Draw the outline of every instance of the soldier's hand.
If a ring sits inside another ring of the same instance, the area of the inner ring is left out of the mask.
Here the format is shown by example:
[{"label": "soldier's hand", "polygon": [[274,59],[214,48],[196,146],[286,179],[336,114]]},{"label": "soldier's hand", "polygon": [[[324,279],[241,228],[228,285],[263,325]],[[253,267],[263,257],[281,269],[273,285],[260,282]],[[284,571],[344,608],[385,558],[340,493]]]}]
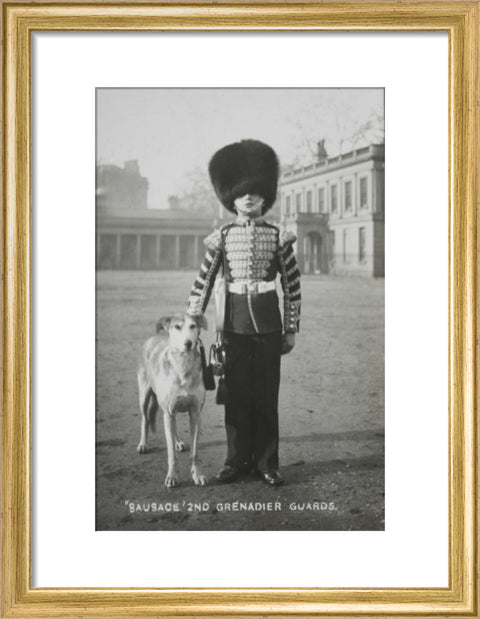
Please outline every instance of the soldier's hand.
[{"label": "soldier's hand", "polygon": [[295,333],[284,333],[282,339],[282,354],[287,354],[294,348],[295,344]]}]

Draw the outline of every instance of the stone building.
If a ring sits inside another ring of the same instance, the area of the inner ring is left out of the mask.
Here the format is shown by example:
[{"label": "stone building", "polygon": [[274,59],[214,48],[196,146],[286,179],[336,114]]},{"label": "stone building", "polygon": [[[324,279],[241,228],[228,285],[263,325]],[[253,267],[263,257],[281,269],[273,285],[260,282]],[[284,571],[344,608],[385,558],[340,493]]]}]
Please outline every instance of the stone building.
[{"label": "stone building", "polygon": [[318,145],[318,159],[310,165],[285,171],[282,176],[279,190],[280,218],[281,226],[297,235],[296,251],[301,273],[314,273],[359,274],[376,277],[384,277],[384,144],[372,145],[333,157],[328,157],[322,140]]},{"label": "stone building", "polygon": [[[270,221],[280,223],[281,227],[295,233],[297,237],[296,249],[298,263],[303,274],[357,274],[376,277],[384,277],[384,145],[372,145],[333,157],[328,157],[322,140],[318,145],[317,161],[298,169],[286,169],[281,176],[277,201],[267,216]],[[124,168],[109,165],[97,167],[96,256],[97,269],[196,269],[202,262],[205,250],[203,240],[215,227],[233,218],[218,202],[217,219],[213,221],[210,216],[182,209],[179,201],[174,195],[169,198],[169,209],[147,209],[148,181],[140,175],[137,161],[125,162]]]},{"label": "stone building", "polygon": [[96,169],[96,204],[97,208],[123,208],[143,210],[147,208],[148,180],[140,175],[139,165],[135,159],[124,163],[124,168],[114,165],[98,165]]},{"label": "stone building", "polygon": [[101,209],[97,212],[96,233],[96,269],[187,269],[198,268],[203,259],[205,251],[203,240],[212,230],[212,222],[210,218],[192,218],[191,214],[158,209],[130,210],[125,209]]},{"label": "stone building", "polygon": [[202,240],[212,231],[212,221],[210,217],[190,215],[171,202],[168,209],[147,209],[148,180],[141,176],[137,161],[125,162],[124,168],[111,165],[97,166],[96,213],[96,269],[164,269],[197,268],[203,259],[205,250]]}]

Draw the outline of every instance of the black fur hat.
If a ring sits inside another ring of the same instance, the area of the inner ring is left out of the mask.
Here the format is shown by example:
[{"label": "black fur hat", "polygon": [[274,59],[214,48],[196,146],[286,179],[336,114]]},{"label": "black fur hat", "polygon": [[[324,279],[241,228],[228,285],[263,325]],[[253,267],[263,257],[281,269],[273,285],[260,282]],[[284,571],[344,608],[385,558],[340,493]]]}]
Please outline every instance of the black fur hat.
[{"label": "black fur hat", "polygon": [[248,193],[260,195],[265,201],[262,211],[262,215],[273,206],[276,196],[279,171],[279,163],[276,153],[269,145],[256,140],[248,139],[225,146],[214,154],[209,164],[209,171],[211,182],[218,197],[222,203],[229,211],[234,212],[234,200]]}]

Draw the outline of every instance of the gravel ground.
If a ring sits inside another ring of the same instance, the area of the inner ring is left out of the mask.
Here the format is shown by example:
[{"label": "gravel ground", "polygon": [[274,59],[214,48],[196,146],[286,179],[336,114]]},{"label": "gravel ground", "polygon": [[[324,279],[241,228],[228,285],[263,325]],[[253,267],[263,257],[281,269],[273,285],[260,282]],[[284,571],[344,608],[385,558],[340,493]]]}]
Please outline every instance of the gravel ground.
[{"label": "gravel ground", "polygon": [[[179,456],[180,487],[168,490],[163,485],[166,469],[166,450],[161,419],[149,453],[140,456],[136,451],[139,437],[140,417],[137,398],[136,361],[142,344],[154,331],[157,318],[183,309],[196,272],[190,271],[137,272],[103,271],[97,273],[96,409],[96,530],[384,530],[384,280],[306,276],[302,278],[303,303],[301,328],[295,349],[282,359],[282,380],[280,396],[280,448],[281,470],[287,484],[280,488],[267,488],[254,476],[247,476],[230,485],[215,484],[214,477],[225,457],[225,433],[223,423],[223,408],[214,403],[214,392],[208,392],[204,409],[200,456],[204,473],[212,479],[208,487],[195,487],[189,475],[189,437],[187,415],[180,416],[178,427],[188,449]],[[210,331],[202,335],[206,346],[210,345],[214,334]],[[206,316],[213,325],[212,302]]]}]

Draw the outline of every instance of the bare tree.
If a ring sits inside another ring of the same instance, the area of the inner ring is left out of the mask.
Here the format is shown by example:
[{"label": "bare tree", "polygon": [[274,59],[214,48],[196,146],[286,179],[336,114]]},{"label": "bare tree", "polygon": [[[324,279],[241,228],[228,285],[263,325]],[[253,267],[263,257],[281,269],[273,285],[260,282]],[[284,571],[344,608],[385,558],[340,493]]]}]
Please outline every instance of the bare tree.
[{"label": "bare tree", "polygon": [[296,112],[295,117],[291,117],[290,122],[294,129],[295,138],[292,144],[292,155],[289,162],[294,166],[303,165],[313,162],[317,156],[318,142],[321,138],[325,139],[327,150],[330,155],[340,154],[373,142],[380,143],[384,141],[384,124],[383,111],[373,106],[368,115],[359,113],[355,104],[356,90],[336,90],[311,93]]},{"label": "bare tree", "polygon": [[183,184],[183,190],[179,197],[179,203],[181,208],[186,211],[200,215],[208,216],[213,218],[218,208],[218,202],[210,182],[207,172],[200,167],[196,167],[185,174],[185,181]]}]

